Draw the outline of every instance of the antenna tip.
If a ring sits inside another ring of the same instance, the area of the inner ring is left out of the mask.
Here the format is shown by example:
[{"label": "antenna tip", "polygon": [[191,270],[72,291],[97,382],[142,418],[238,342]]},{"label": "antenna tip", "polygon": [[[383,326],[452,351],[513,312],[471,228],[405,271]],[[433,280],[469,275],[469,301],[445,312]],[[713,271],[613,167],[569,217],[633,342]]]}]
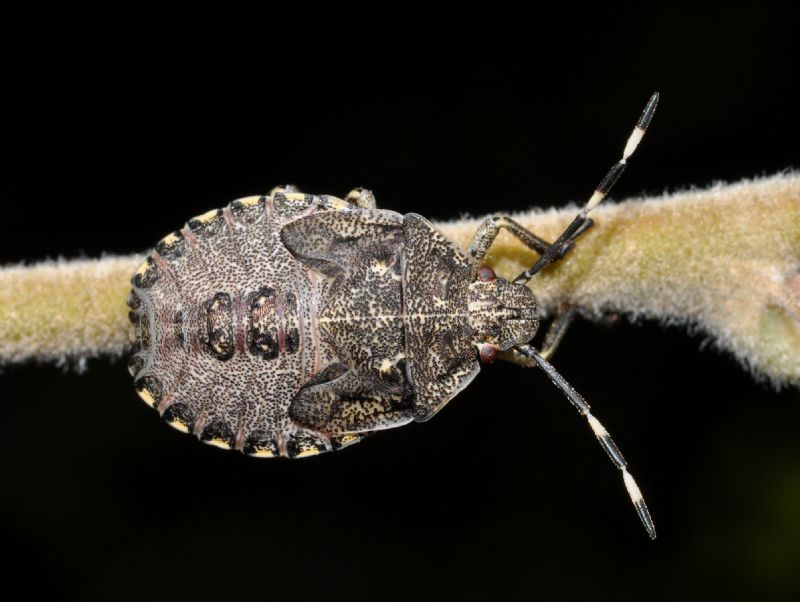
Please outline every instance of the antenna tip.
[{"label": "antenna tip", "polygon": [[659,92],[655,91],[651,96],[637,123],[637,127],[643,131],[646,130],[655,112],[660,96]]}]

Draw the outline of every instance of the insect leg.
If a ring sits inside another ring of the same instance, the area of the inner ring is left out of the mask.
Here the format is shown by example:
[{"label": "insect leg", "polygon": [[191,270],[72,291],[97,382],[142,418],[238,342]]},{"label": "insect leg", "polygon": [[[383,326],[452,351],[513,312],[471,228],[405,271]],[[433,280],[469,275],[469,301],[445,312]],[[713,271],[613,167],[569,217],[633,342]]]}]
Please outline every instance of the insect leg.
[{"label": "insect leg", "polygon": [[567,330],[575,317],[576,309],[574,305],[564,305],[559,307],[556,316],[549,326],[545,336],[540,354],[544,358],[549,360],[555,352],[562,340]]},{"label": "insect leg", "polygon": [[[505,216],[495,215],[487,218],[480,224],[467,250],[468,254],[477,261],[482,260],[498,235],[501,229],[506,229],[528,247],[543,255],[552,245],[528,230],[524,226]],[[593,225],[592,219],[586,219],[572,237],[562,248],[560,254],[556,259],[562,258],[570,251],[576,238]]]},{"label": "insect leg", "polygon": [[344,199],[360,208],[369,209],[376,209],[376,200],[374,194],[370,191],[360,187],[357,187],[350,191]]},{"label": "insect leg", "polygon": [[298,193],[300,192],[296,186],[287,184],[288,185],[280,185],[276,186],[270,191],[269,196],[275,196],[276,193]]},{"label": "insect leg", "polygon": [[497,352],[497,359],[505,361],[527,368],[534,368],[538,366],[534,361],[513,348],[506,351],[501,351]]},{"label": "insect leg", "polygon": [[478,261],[484,257],[498,235],[501,229],[506,229],[528,247],[542,254],[552,245],[535,235],[518,223],[507,217],[500,215],[495,215],[486,218],[479,226],[467,250],[469,256]]},{"label": "insect leg", "polygon": [[[548,327],[544,339],[540,353],[541,356],[549,360],[555,352],[563,339],[564,335],[573,321],[577,310],[574,305],[561,305],[558,309],[555,317]],[[524,367],[537,367],[536,362],[513,348],[507,351],[498,352],[498,359],[506,361],[520,365]]]},{"label": "insect leg", "polygon": [[633,477],[628,470],[627,464],[621,452],[603,425],[591,414],[589,406],[582,397],[555,369],[536,349],[528,345],[519,345],[516,349],[523,355],[532,360],[545,371],[550,379],[564,394],[574,406],[587,420],[595,435],[611,460],[622,473],[624,483],[641,521],[651,539],[655,539],[656,533],[653,522],[641,492]]},{"label": "insect leg", "polygon": [[584,225],[588,218],[588,213],[604,200],[625,169],[627,161],[634,152],[642,139],[653,117],[659,97],[657,92],[652,95],[647,104],[628,139],[620,160],[615,163],[604,176],[589,199],[584,207],[559,237],[542,255],[532,267],[519,275],[514,281],[518,284],[525,283],[543,268],[559,258],[563,253],[563,248],[573,242],[578,232],[582,227],[585,231]]}]

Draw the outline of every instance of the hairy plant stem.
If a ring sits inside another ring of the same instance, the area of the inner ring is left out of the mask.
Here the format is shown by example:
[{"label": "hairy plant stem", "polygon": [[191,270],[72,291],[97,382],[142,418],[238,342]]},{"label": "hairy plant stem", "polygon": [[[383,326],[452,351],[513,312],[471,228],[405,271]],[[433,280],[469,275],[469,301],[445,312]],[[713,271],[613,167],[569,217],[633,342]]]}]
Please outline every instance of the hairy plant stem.
[{"label": "hairy plant stem", "polygon": [[[756,375],[778,384],[800,385],[800,174],[787,174],[660,197],[604,204],[591,213],[596,225],[584,234],[565,260],[552,264],[530,282],[546,315],[563,303],[575,304],[583,315],[592,319],[611,312],[629,317],[654,319],[704,332],[720,348],[733,354]],[[128,345],[127,296],[130,277],[143,258],[139,254],[90,260],[60,261],[0,268],[0,365],[35,360],[82,364],[87,357],[122,354]],[[500,275],[512,278],[535,263],[537,255],[506,232],[500,234],[487,259]],[[574,207],[545,211],[536,210],[511,216],[544,239],[554,240],[577,212]],[[466,248],[480,221],[477,217],[438,224],[445,233]]]}]

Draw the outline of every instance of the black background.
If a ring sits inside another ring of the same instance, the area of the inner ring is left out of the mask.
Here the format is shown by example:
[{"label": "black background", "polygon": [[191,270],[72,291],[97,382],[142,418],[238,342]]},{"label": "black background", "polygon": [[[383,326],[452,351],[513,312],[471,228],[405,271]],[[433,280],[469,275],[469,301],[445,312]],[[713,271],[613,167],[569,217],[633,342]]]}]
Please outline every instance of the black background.
[{"label": "black background", "polygon": [[[303,461],[258,461],[202,445],[166,427],[136,396],[123,362],[92,361],[85,376],[37,365],[9,367],[0,377],[0,541],[2,586],[71,599],[242,599],[285,600],[569,599],[589,595],[602,599],[798,599],[800,586],[800,395],[759,385],[729,357],[701,347],[702,337],[652,324],[633,326],[622,321],[611,328],[580,322],[570,332],[555,362],[616,436],[647,496],[660,534],[656,543],[647,541],[616,473],[580,418],[541,374],[505,365],[493,365],[433,421],[381,434],[348,450]],[[663,98],[651,130],[613,196],[617,198],[767,174],[798,165],[797,14],[757,5],[681,9],[640,7],[597,16],[570,5],[559,15],[516,12],[499,6],[413,14],[387,4],[351,16],[308,8],[290,15],[242,14],[66,14],[7,19],[4,39],[0,198],[3,208],[2,263],[142,251],[195,214],[288,181],[309,192],[343,195],[356,184],[374,189],[380,206],[436,219],[565,203],[585,198],[616,156],[648,95],[658,88]]]}]

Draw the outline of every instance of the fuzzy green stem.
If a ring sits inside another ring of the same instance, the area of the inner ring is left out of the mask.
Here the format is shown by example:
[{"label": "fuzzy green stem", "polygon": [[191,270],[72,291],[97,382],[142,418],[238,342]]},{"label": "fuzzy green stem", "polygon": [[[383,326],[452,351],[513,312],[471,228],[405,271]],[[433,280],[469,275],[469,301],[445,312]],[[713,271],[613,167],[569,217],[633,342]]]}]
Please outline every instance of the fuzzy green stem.
[{"label": "fuzzy green stem", "polygon": [[30,360],[53,361],[59,364],[76,362],[81,367],[87,358],[107,354],[117,356],[124,352],[128,344],[127,296],[130,277],[142,259],[138,254],[124,257],[110,256],[92,260],[50,261],[28,266],[11,266],[0,269],[0,365]]},{"label": "fuzzy green stem", "polygon": [[[602,205],[591,214],[596,225],[584,235],[566,259],[545,269],[530,282],[546,314],[562,303],[573,303],[589,318],[612,312],[635,318],[648,318],[684,325],[707,333],[718,347],[732,353],[758,376],[766,376],[775,383],[800,384],[800,174],[782,174],[769,178],[661,197]],[[128,330],[126,300],[130,275],[142,259],[139,255],[88,260],[55,262],[0,268],[0,364],[34,359],[61,362],[104,354],[119,355],[126,348]],[[537,255],[506,233],[500,233],[487,261],[503,276],[512,277],[534,264]],[[575,214],[575,208],[523,213],[512,217],[543,238],[554,240]],[[469,219],[439,224],[446,234],[466,247],[481,220]]]}]

